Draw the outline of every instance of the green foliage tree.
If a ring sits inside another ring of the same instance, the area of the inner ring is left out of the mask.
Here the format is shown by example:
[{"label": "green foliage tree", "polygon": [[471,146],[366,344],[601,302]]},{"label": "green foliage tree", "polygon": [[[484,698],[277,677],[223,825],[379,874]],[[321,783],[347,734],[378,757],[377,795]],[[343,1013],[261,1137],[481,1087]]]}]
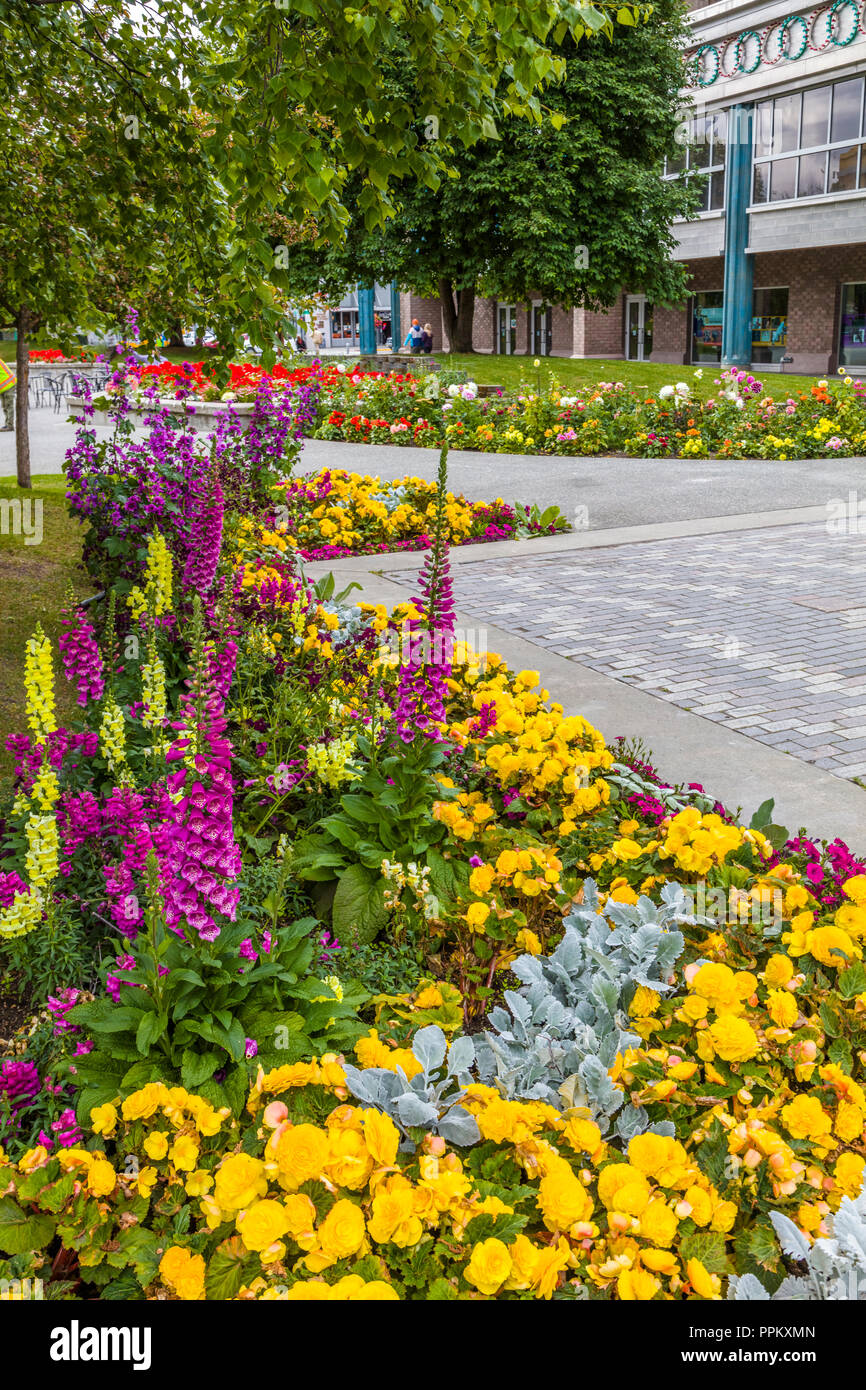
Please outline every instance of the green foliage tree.
[{"label": "green foliage tree", "polygon": [[[472,351],[472,315],[478,292],[516,303],[532,299],[597,310],[609,307],[623,287],[642,291],[657,302],[675,302],[685,292],[685,267],[671,260],[673,219],[693,211],[697,195],[683,180],[662,180],[663,159],[677,150],[680,116],[682,10],[677,0],[662,0],[643,24],[622,23],[607,37],[601,34],[578,44],[569,36],[555,50],[566,66],[562,79],[544,90],[545,117],[540,124],[515,113],[500,123],[499,137],[449,152],[450,175],[434,190],[419,180],[406,180],[400,188],[397,211],[384,228],[366,232],[359,216],[345,241],[322,252],[310,244],[297,261],[299,277],[311,284],[318,275],[333,294],[355,281],[396,279],[418,293],[439,298],[452,351]],[[404,66],[392,76],[396,86],[410,89],[415,74]]]},{"label": "green foliage tree", "polygon": [[[564,70],[548,41],[612,25],[612,10],[568,0],[537,0],[517,11],[498,0],[460,0],[459,6],[422,0],[370,0],[356,9],[341,0],[203,0],[194,7],[137,0],[0,0],[0,161],[4,195],[0,202],[0,305],[18,327],[18,479],[23,487],[31,483],[27,427],[28,337],[35,331],[60,337],[117,322],[122,304],[135,303],[146,336],[159,332],[166,303],[173,318],[209,324],[228,353],[244,331],[272,358],[286,319],[291,246],[305,237],[323,241],[342,237],[349,223],[348,197],[365,227],[379,226],[393,209],[393,187],[411,178],[432,191],[439,181],[446,141],[464,146],[494,135],[499,114],[541,119],[538,87]],[[411,92],[400,93],[387,78],[397,53],[416,73]],[[418,129],[418,111],[432,113],[444,143],[427,140]]]}]

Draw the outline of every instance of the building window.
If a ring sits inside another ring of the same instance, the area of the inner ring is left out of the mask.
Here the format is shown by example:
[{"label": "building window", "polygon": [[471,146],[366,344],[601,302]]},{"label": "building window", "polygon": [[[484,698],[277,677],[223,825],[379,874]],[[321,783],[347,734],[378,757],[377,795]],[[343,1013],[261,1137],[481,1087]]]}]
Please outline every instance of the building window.
[{"label": "building window", "polygon": [[699,293],[693,296],[691,303],[692,313],[692,363],[717,363],[721,361],[722,333],[723,291],[719,290]]},{"label": "building window", "polygon": [[331,340],[335,345],[344,346],[350,345],[356,346],[359,340],[358,319],[358,309],[341,309],[331,311],[330,315],[331,325]]},{"label": "building window", "polygon": [[866,283],[850,283],[842,286],[841,305],[841,323],[839,365],[848,368],[866,368]]},{"label": "building window", "polygon": [[753,293],[752,345],[751,359],[754,364],[778,363],[787,353],[788,287],[782,288],[756,289]]},{"label": "building window", "polygon": [[753,204],[762,204],[835,194],[866,188],[866,131],[864,107],[864,80],[861,76],[758,103],[755,109],[754,132]]},{"label": "building window", "polygon": [[689,179],[699,176],[703,182],[703,200],[698,211],[721,211],[725,205],[725,174],[727,139],[727,113],[723,111],[710,115],[693,118],[689,124],[689,142],[677,156],[666,159],[663,176],[667,179],[682,177]]},{"label": "building window", "polygon": [[[752,346],[751,361],[755,364],[778,363],[787,353],[788,287],[753,290],[752,323]],[[722,290],[698,293],[691,299],[691,359],[694,364],[720,363],[722,356],[723,294]]]}]

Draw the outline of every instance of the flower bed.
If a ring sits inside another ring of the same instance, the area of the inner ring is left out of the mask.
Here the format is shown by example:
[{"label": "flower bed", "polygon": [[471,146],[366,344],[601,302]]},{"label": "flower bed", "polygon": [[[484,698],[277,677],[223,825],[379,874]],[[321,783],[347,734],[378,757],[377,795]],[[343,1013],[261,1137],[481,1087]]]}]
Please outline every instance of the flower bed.
[{"label": "flower bed", "polygon": [[696,397],[690,382],[677,382],[650,396],[617,382],[599,382],[596,387],[567,393],[551,375],[546,388],[525,386],[514,392],[481,399],[473,382],[441,388],[436,377],[424,382],[378,378],[366,380],[347,373],[322,384],[313,437],[368,443],[416,444],[497,452],[573,455],[623,454],[639,457],[709,457],[790,459],[866,453],[866,385],[847,376],[835,383],[821,382],[811,389],[778,401],[764,391],[763,384],[748,373],[731,369],[714,378],[718,391],[706,401]]},{"label": "flower bed", "polygon": [[[436,484],[408,475],[398,481],[383,481],[380,477],[328,469],[287,484],[274,492],[280,499],[275,514],[281,531],[273,539],[279,547],[281,532],[285,532],[284,545],[295,548],[304,559],[329,559],[356,554],[428,548],[431,542],[430,531],[435,516]],[[448,492],[446,499],[447,542],[451,545],[522,538],[570,530],[566,520],[554,506],[541,513],[535,505],[508,504],[500,497],[490,503],[474,502]]]},{"label": "flower bed", "polygon": [[515,391],[482,396],[474,381],[452,381],[448,372],[417,378],[409,372],[384,374],[317,362],[294,370],[279,363],[269,372],[256,365],[232,364],[229,384],[220,387],[200,363],[134,368],[108,391],[126,390],[139,403],[146,383],[156,384],[160,392],[207,401],[251,402],[264,381],[275,395],[303,387],[311,407],[303,432],[319,439],[369,444],[381,443],[526,454],[578,456],[612,454],[639,457],[794,459],[866,454],[866,384],[843,375],[781,399],[771,396],[753,375],[732,368],[713,379],[718,390],[704,401],[695,392],[695,382],[703,377],[703,368],[692,373],[695,380],[670,383],[654,395],[611,381],[567,393],[551,374],[544,389],[538,380]]},{"label": "flower bed", "polygon": [[68,466],[72,505],[90,526],[86,561],[105,591],[88,609],[66,609],[59,655],[81,716],[66,729],[56,725],[55,656],[39,627],[26,648],[27,732],[11,737],[18,785],[3,810],[0,903],[4,966],[28,993],[34,1016],[0,1062],[0,1278],[44,1278],[57,1298],[266,1300],[527,1299],[705,1300],[782,1288],[791,1263],[778,1242],[828,1261],[834,1215],[860,1192],[865,1168],[866,868],[843,846],[788,836],[765,802],[748,825],[697,787],[666,786],[639,747],[614,741],[550,700],[537,670],[510,671],[499,655],[456,641],[446,539],[456,522],[442,458],[417,598],[390,612],[306,582],[274,521],[269,465],[293,447],[289,412],[274,435],[272,410],[250,440],[221,434],[205,453],[157,419],[148,447],[80,442]]}]

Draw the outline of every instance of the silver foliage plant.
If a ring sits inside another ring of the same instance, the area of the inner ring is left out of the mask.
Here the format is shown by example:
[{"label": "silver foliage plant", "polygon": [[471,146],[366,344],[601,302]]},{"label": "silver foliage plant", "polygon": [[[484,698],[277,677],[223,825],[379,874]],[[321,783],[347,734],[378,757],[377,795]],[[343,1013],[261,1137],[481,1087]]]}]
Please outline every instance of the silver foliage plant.
[{"label": "silver foliage plant", "polygon": [[855,1200],[844,1197],[835,1216],[827,1219],[832,1235],[818,1239],[812,1246],[794,1223],[782,1213],[772,1213],[771,1218],[784,1255],[806,1264],[806,1274],[786,1277],[772,1296],[754,1274],[730,1277],[727,1298],[739,1301],[866,1301],[866,1181],[861,1192]]},{"label": "silver foliage plant", "polygon": [[628,1027],[628,1007],[638,985],[663,994],[673,988],[671,978],[684,944],[677,923],[694,923],[685,893],[678,883],[663,886],[660,906],[644,895],[633,905],[608,902],[600,913],[596,883],[589,878],[584,884],[584,901],[565,918],[565,936],[550,957],[522,955],[511,967],[523,984],[519,990],[505,992],[505,1007],[492,1010],[489,1029],[473,1039],[461,1035],[448,1048],[444,1032],[434,1025],[417,1032],[411,1047],[423,1070],[409,1081],[401,1069],[346,1067],[348,1088],[357,1099],[390,1115],[411,1145],[413,1129],[436,1133],[451,1143],[468,1146],[481,1138],[476,1122],[459,1103],[464,1088],[475,1080],[494,1087],[507,1099],[546,1101],[559,1109],[586,1106],[605,1134],[612,1126],[623,1141],[648,1128],[670,1136],[675,1132],[669,1123],[650,1126],[644,1108],[631,1105],[624,1109],[625,1093],[607,1075],[619,1053],[642,1042]]},{"label": "silver foliage plant", "polygon": [[449,1048],[444,1032],[435,1024],[417,1031],[412,1041],[412,1053],[423,1068],[410,1081],[400,1066],[394,1071],[383,1068],[358,1069],[350,1065],[345,1066],[348,1089],[363,1105],[375,1108],[388,1115],[405,1136],[401,1148],[414,1149],[413,1129],[438,1134],[449,1143],[463,1147],[477,1143],[481,1137],[475,1118],[459,1103],[465,1087],[475,1080],[470,1070],[475,1058],[474,1043],[468,1036],[456,1037]]},{"label": "silver foliage plant", "polygon": [[[676,923],[691,922],[686,895],[679,884],[664,885],[659,906],[643,895],[634,906],[608,901],[600,914],[595,881],[585,880],[583,904],[576,906],[565,920],[565,936],[550,957],[523,955],[511,967],[524,986],[504,995],[505,1008],[494,1008],[489,1019],[492,1028],[475,1041],[479,1079],[496,1087],[507,1099],[540,1099],[558,1107],[587,1106],[604,1134],[616,1116],[615,1131],[624,1141],[649,1127],[646,1111],[632,1104],[622,1111],[626,1095],[607,1075],[618,1054],[642,1044],[639,1036],[629,1030],[628,1007],[638,985],[664,994],[672,989],[671,976],[685,943]],[[652,1127],[659,1133],[673,1135],[673,1126],[667,1123]]]}]

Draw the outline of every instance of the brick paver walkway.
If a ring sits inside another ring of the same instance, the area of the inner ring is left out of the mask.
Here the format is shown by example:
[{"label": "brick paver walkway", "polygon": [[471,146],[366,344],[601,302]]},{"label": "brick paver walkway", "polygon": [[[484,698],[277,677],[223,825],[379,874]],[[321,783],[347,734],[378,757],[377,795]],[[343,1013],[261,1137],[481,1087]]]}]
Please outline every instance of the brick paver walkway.
[{"label": "brick paver walkway", "polygon": [[[455,596],[461,610],[592,668],[848,779],[866,777],[866,535],[829,534],[826,525],[818,524],[629,544],[520,559],[491,559],[454,565]],[[397,570],[386,577],[405,586],[413,584],[411,575]]]}]

